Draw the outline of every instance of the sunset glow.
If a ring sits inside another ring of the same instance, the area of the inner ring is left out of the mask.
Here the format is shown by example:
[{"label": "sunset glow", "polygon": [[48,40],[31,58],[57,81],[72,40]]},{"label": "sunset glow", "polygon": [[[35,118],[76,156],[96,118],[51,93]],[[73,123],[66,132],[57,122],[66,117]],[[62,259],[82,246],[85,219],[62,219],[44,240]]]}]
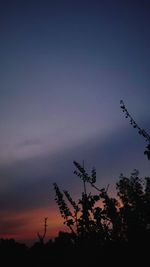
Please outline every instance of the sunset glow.
[{"label": "sunset glow", "polygon": [[55,202],[54,181],[58,184],[62,190],[67,189],[77,201],[83,190],[81,180],[73,174],[74,169],[73,161],[84,162],[88,172],[94,166],[97,171],[97,183],[99,187],[110,185],[109,189],[111,193],[115,193],[115,184],[121,173],[129,174],[135,168],[139,169],[141,176],[149,176],[149,162],[145,159],[144,150],[147,143],[134,130],[124,117],[120,108],[120,100],[123,99],[139,124],[150,133],[150,114],[149,110],[150,88],[150,33],[150,6],[148,1],[82,1],[59,1],[32,1],[13,1],[0,1],[0,23],[1,31],[0,54],[0,154],[0,238],[11,238],[31,244],[37,241],[37,232],[42,231],[44,218],[48,216],[47,240],[56,236],[60,230],[66,229]]}]

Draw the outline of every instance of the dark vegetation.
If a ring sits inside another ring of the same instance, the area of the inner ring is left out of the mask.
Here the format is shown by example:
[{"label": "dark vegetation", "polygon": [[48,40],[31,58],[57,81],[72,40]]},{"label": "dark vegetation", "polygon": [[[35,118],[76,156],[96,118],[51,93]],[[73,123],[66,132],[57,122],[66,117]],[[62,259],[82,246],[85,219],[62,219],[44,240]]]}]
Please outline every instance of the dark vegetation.
[{"label": "dark vegetation", "polygon": [[125,117],[129,119],[130,120],[130,124],[131,124],[133,128],[137,129],[139,135],[140,135],[144,138],[147,143],[148,141],[148,145],[146,146],[146,150],[144,152],[145,155],[147,155],[149,161],[150,159],[150,135],[144,130],[146,129],[141,128],[136,122],[128,111],[122,99],[120,102],[120,106],[122,110],[125,114]]},{"label": "dark vegetation", "polygon": [[[60,212],[65,224],[69,231],[65,232],[60,232],[56,238],[45,243],[44,240],[46,235],[47,223],[47,217],[44,221],[44,229],[42,234],[37,233],[39,241],[29,248],[23,244],[19,244],[13,240],[0,239],[0,250],[1,262],[5,262],[4,266],[10,265],[9,262],[18,266],[100,266],[103,264],[108,265],[115,265],[119,266],[140,264],[144,266],[148,265],[149,257],[150,235],[150,177],[140,178],[138,170],[134,170],[128,178],[121,174],[116,184],[116,196],[110,194],[109,185],[104,188],[99,188],[97,185],[96,168],[92,169],[89,175],[84,167],[84,164],[80,165],[78,162],[74,161],[75,170],[74,174],[81,180],[83,188],[81,195],[77,201],[73,200],[69,192],[65,190],[61,190],[55,182],[54,186],[55,194],[55,201],[57,202]],[[148,134],[144,130],[140,128],[130,115],[122,100],[121,107],[127,118],[130,118],[130,122],[134,128],[137,128],[139,133],[149,142],[150,138]],[[149,144],[145,153],[150,160],[150,146]]]}]

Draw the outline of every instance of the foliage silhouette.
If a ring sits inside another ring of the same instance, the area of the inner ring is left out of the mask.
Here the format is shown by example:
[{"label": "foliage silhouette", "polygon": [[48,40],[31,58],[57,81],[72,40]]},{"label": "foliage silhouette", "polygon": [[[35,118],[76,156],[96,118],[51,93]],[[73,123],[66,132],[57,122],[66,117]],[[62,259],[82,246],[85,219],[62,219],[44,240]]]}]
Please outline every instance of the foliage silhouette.
[{"label": "foliage silhouette", "polygon": [[[87,242],[94,244],[103,245],[109,242],[136,242],[145,238],[149,235],[150,223],[150,180],[149,176],[144,179],[139,178],[139,173],[136,169],[132,172],[129,178],[121,174],[119,180],[116,185],[117,193],[117,197],[115,198],[109,196],[108,189],[102,188],[100,189],[95,185],[96,181],[96,170],[92,170],[91,175],[88,175],[84,167],[82,167],[78,162],[74,162],[76,169],[74,172],[83,182],[83,191],[80,197],[76,203],[67,191],[61,191],[55,183],[54,187],[56,195],[55,199],[58,205],[65,224],[69,227],[74,238],[74,243]],[[96,194],[87,191],[87,184],[96,189],[98,193]]]},{"label": "foliage silhouette", "polygon": [[148,143],[149,141],[149,143],[146,147],[146,151],[145,149],[144,154],[147,155],[149,161],[150,160],[150,136],[144,129],[139,126],[128,111],[122,99],[120,102],[120,106],[122,110],[125,114],[126,119],[127,118],[129,118],[130,122],[130,124],[131,124],[133,128],[137,129],[139,134],[144,137],[144,138]]}]

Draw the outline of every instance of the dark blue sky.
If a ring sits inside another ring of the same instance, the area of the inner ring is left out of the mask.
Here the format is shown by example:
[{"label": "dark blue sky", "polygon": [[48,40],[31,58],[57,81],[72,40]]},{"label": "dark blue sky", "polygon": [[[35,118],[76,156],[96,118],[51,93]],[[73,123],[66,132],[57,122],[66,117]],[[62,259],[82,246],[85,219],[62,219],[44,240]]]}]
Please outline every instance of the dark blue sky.
[{"label": "dark blue sky", "polygon": [[[0,207],[3,218],[3,226],[0,230],[0,235],[5,234],[21,237],[11,228],[5,225],[14,225],[12,216],[18,216],[18,223],[24,221],[24,226],[31,217],[29,211],[33,211],[36,218],[36,210],[41,210],[49,212],[52,222],[55,208],[54,197],[52,189],[52,182],[56,181],[61,185],[70,189],[80,188],[80,183],[73,176],[73,160],[81,161],[84,159],[88,169],[94,165],[97,169],[99,179],[98,183],[104,185],[108,183],[113,184],[119,176],[120,172],[128,174],[135,168],[139,168],[141,175],[149,175],[149,163],[143,153],[146,144],[131,127],[121,112],[119,105],[120,99],[124,99],[129,109],[140,125],[150,131],[150,114],[149,110],[150,88],[150,15],[150,1],[144,1],[58,1],[6,1],[0,1],[0,30],[1,34],[0,51],[0,170]],[[51,230],[58,224],[54,221]],[[28,225],[29,236],[33,235]],[[21,228],[20,233],[26,229]],[[12,214],[11,219],[7,214]]]}]

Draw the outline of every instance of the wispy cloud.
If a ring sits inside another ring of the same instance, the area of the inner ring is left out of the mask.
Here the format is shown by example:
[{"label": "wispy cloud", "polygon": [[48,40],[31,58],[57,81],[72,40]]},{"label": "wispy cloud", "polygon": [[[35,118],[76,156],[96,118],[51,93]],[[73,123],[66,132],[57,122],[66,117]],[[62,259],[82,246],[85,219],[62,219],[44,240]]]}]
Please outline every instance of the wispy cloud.
[{"label": "wispy cloud", "polygon": [[38,146],[42,144],[42,140],[39,138],[34,138],[36,139],[33,138],[31,139],[25,139],[25,140],[21,142],[16,145],[16,148],[20,149],[26,147],[34,146]]},{"label": "wispy cloud", "polygon": [[49,238],[53,237],[57,235],[59,230],[65,229],[63,226],[63,221],[57,211],[48,207],[42,207],[44,208],[40,208],[36,209],[36,208],[26,211],[20,212],[19,213],[14,211],[12,212],[0,212],[1,223],[0,228],[0,237],[9,238],[14,238],[18,241],[27,241],[29,244],[31,239],[31,244],[36,241],[36,233],[43,230],[43,219],[48,216],[48,221],[47,238]]},{"label": "wispy cloud", "polygon": [[2,178],[0,182],[2,186],[5,180],[5,188],[4,186],[0,188],[0,206],[1,210],[18,211],[29,209],[41,206],[54,205],[54,193],[52,189],[52,183],[56,181],[65,188],[71,189],[74,193],[76,187],[80,186],[80,181],[74,177],[73,172],[74,168],[72,163],[74,159],[80,162],[84,159],[85,161],[86,168],[90,169],[93,165],[97,168],[98,183],[103,186],[107,185],[107,183],[114,184],[121,173],[125,171],[127,175],[135,168],[139,168],[142,173],[145,168],[146,176],[149,164],[144,154],[145,143],[132,128],[127,128],[116,132],[108,137],[102,142],[99,136],[91,138],[91,139],[81,144],[74,146],[69,149],[60,151],[56,154],[51,155],[50,151],[44,154],[24,159],[7,166],[0,166],[0,174]]}]

